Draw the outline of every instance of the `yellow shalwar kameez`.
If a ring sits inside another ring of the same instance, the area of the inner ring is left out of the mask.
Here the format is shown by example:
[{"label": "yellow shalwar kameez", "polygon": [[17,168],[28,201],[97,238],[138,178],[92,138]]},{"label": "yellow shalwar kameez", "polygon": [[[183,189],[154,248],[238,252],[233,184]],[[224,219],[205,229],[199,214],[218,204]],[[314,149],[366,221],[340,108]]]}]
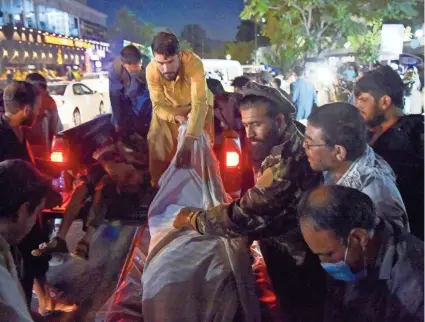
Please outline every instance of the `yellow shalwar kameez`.
[{"label": "yellow shalwar kameez", "polygon": [[208,134],[212,142],[214,138],[213,115],[213,96],[207,87],[203,65],[201,60],[195,53],[188,51],[180,51],[181,63],[179,73],[177,77],[174,81],[170,81],[163,77],[156,65],[155,61],[151,61],[146,70],[146,76],[153,108],[152,119],[148,135],[149,157],[149,164],[152,186],[158,186],[158,181],[169,165],[176,152],[179,124],[174,121],[175,115],[183,115],[177,109],[190,107],[190,117],[188,121],[187,136],[198,138],[204,129]]}]

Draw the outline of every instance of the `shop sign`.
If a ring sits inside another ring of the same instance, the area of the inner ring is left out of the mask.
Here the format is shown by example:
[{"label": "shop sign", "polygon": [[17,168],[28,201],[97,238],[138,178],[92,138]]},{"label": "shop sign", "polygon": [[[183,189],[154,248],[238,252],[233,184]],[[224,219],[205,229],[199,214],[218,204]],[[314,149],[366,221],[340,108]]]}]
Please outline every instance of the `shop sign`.
[{"label": "shop sign", "polygon": [[67,38],[45,35],[44,37],[45,43],[50,44],[66,46],[72,47],[83,48],[87,49],[88,48],[92,48],[95,46],[85,41],[77,40],[72,40]]},{"label": "shop sign", "polygon": [[73,40],[65,38],[58,37],[45,35],[44,37],[45,43],[50,44],[67,46],[74,47],[74,43]]}]

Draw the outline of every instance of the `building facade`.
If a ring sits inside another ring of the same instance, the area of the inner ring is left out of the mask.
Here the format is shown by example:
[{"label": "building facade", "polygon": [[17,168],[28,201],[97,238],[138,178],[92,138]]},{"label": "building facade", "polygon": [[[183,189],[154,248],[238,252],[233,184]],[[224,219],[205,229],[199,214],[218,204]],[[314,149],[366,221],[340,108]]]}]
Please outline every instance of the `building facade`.
[{"label": "building facade", "polygon": [[8,68],[31,69],[40,69],[44,68],[57,69],[59,74],[63,73],[68,66],[83,71],[94,71],[101,68],[102,61],[109,46],[106,40],[106,25],[107,15],[87,6],[87,1],[83,0],[0,0],[0,74]]}]

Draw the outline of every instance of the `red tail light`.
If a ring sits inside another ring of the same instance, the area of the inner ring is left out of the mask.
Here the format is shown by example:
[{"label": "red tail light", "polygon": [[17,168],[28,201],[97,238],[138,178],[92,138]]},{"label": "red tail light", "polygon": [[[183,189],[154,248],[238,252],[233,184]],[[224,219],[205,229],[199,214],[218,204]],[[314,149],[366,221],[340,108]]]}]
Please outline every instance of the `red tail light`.
[{"label": "red tail light", "polygon": [[226,167],[236,167],[238,166],[240,162],[240,158],[238,153],[235,151],[229,151],[227,152],[226,153]]},{"label": "red tail light", "polygon": [[61,163],[65,162],[64,161],[64,158],[63,153],[59,151],[54,151],[56,152],[52,152],[50,158],[52,162]]},{"label": "red tail light", "polygon": [[59,137],[55,137],[53,140],[51,153],[50,158],[51,161],[57,163],[62,163],[66,162],[66,145],[63,139]]}]

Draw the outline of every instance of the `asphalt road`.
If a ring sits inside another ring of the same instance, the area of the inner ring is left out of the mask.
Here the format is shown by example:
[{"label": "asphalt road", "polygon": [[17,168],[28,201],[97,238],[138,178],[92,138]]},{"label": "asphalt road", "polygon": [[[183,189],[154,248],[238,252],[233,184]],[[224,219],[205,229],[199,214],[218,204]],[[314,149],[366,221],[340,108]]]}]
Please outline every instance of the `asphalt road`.
[{"label": "asphalt road", "polygon": [[[62,256],[65,260],[64,264],[54,267],[50,267],[48,274],[49,283],[65,293],[63,295],[80,305],[76,312],[63,314],[59,314],[50,317],[45,321],[65,321],[90,322],[95,321],[96,314],[107,301],[115,289],[121,269],[124,264],[126,256],[129,251],[136,227],[123,227],[119,228],[119,235],[110,234],[106,226],[101,226],[95,236],[90,249],[89,261],[79,261],[67,255]],[[83,235],[81,222],[75,222],[71,228],[67,236],[67,243],[70,250],[74,249],[76,244]],[[37,300],[33,299],[33,305],[34,311],[37,307]]]}]

